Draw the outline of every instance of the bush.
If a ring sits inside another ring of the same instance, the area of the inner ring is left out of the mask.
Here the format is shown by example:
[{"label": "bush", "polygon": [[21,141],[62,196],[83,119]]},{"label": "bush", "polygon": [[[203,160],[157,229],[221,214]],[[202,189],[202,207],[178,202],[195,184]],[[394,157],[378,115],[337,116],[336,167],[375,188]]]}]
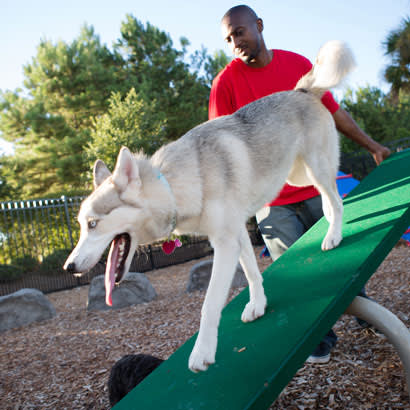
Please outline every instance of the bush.
[{"label": "bush", "polygon": [[43,259],[43,260],[40,266],[40,273],[52,275],[65,273],[63,266],[65,261],[71,252],[70,250],[66,249],[61,249],[55,251]]},{"label": "bush", "polygon": [[39,263],[37,259],[31,256],[24,256],[12,260],[10,264],[21,268],[25,273],[28,272],[32,272],[38,269],[39,265]]},{"label": "bush", "polygon": [[24,271],[21,267],[12,265],[7,265],[1,264],[0,267],[0,280],[14,280],[18,279],[22,277],[24,273]]}]

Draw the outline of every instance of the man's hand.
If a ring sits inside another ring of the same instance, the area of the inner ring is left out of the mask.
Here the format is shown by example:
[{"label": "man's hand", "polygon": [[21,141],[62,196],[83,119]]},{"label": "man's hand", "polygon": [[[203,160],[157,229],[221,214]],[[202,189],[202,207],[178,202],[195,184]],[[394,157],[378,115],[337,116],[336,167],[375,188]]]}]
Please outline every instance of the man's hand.
[{"label": "man's hand", "polygon": [[390,149],[386,147],[379,144],[379,146],[376,151],[372,152],[372,155],[377,165],[380,165],[382,161],[383,161],[391,155],[391,153]]},{"label": "man's hand", "polygon": [[348,138],[355,142],[361,146],[368,150],[373,157],[377,165],[380,165],[381,162],[391,155],[391,151],[386,147],[382,145],[375,141],[363,131],[346,111],[341,108],[339,108],[333,115],[337,129]]}]

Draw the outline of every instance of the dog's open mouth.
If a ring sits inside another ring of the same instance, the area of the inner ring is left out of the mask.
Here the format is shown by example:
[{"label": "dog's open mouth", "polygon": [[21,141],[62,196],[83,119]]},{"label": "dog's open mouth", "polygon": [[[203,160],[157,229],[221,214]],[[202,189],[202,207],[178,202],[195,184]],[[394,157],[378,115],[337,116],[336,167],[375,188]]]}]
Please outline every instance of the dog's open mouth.
[{"label": "dog's open mouth", "polygon": [[131,239],[129,233],[123,233],[118,235],[113,239],[107,261],[105,276],[106,301],[107,305],[112,306],[112,291],[116,283],[120,282],[123,276],[125,263],[130,249]]}]

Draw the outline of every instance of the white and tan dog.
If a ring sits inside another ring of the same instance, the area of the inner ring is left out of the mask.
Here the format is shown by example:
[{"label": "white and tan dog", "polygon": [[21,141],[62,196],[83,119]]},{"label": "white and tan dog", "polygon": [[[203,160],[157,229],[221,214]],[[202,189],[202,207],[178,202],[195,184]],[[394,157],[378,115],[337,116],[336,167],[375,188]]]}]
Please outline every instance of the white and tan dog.
[{"label": "white and tan dog", "polygon": [[193,129],[178,140],[163,147],[150,158],[140,154],[133,156],[127,148],[122,148],[112,175],[102,161],[96,161],[94,168],[94,191],[82,204],[78,218],[81,228],[80,240],[66,262],[65,267],[69,272],[85,272],[97,263],[105,249],[112,243],[107,263],[106,277],[107,303],[111,304],[111,293],[114,286],[128,270],[137,246],[167,237],[172,233],[196,233],[208,236],[214,249],[214,261],[211,279],[203,306],[199,334],[189,360],[189,368],[193,371],[205,370],[215,360],[218,328],[221,312],[226,300],[238,258],[249,282],[250,299],[241,316],[244,322],[253,321],[264,314],[266,302],[261,276],[246,228],[246,220],[276,195],[286,181],[295,186],[314,185],[322,195],[324,214],[329,223],[329,229],[322,243],[322,250],[330,250],[341,242],[342,206],[335,183],[339,160],[338,136],[332,116],[322,104],[320,98],[324,91],[338,85],[355,64],[349,49],[342,42],[328,42],[321,48],[316,63],[310,72],[301,79],[293,91],[277,93],[258,100],[240,109],[236,113],[207,122]]}]

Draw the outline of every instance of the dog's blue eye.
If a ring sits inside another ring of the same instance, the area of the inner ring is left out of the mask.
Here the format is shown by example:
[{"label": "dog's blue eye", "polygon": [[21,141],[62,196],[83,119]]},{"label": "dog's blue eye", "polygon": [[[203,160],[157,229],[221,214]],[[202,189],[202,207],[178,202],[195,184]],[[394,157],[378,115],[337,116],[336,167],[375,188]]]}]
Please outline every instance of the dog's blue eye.
[{"label": "dog's blue eye", "polygon": [[94,229],[97,225],[97,220],[90,220],[88,223],[88,228],[90,229]]}]

